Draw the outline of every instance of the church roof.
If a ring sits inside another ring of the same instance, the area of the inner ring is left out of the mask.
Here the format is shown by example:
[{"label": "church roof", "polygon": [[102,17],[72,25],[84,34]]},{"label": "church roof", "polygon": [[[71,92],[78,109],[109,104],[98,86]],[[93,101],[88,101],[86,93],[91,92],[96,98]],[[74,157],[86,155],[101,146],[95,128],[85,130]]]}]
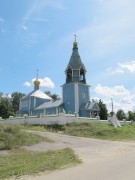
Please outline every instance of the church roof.
[{"label": "church roof", "polygon": [[36,97],[44,99],[48,99],[52,100],[53,99],[41,91],[39,90],[37,90],[33,92],[30,96]]},{"label": "church roof", "polygon": [[93,102],[89,101],[81,106],[81,110],[87,110],[100,111],[98,104],[94,101]]},{"label": "church roof", "polygon": [[43,99],[51,100],[53,99],[41,91],[39,90],[34,91],[36,90],[33,91],[27,95],[22,98],[30,97],[28,96],[33,97],[35,97]]},{"label": "church roof", "polygon": [[73,52],[72,50],[72,56],[71,54],[70,60],[67,66],[68,68],[69,66],[73,69],[80,69],[82,66],[86,71],[84,64],[82,62],[78,51],[77,42],[74,42],[73,45],[73,50],[72,48]]},{"label": "church roof", "polygon": [[52,101],[44,103],[36,108],[34,109],[36,110],[49,108],[58,107],[63,104],[63,101],[61,100],[55,100],[57,101]]}]

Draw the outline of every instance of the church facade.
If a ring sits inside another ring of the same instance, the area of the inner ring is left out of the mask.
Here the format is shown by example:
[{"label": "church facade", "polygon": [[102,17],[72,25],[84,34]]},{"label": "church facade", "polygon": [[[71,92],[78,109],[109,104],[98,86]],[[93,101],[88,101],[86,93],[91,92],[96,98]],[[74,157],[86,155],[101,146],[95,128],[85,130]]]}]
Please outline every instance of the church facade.
[{"label": "church facade", "polygon": [[90,102],[90,87],[91,86],[86,83],[86,71],[87,73],[85,66],[82,62],[78,51],[78,45],[75,38],[75,40],[73,44],[72,54],[68,64],[65,71],[66,77],[65,85],[64,83],[62,86],[62,99],[54,101],[47,95],[41,91],[39,89],[40,83],[38,79],[38,76],[37,78],[34,82],[34,89],[32,92],[25,96],[20,99],[20,103],[19,114],[21,116],[25,114],[30,115],[38,116],[43,114],[46,115],[58,114],[62,113],[69,114],[74,114],[81,117],[92,117],[92,118],[98,115],[100,110],[97,103],[94,101]]}]

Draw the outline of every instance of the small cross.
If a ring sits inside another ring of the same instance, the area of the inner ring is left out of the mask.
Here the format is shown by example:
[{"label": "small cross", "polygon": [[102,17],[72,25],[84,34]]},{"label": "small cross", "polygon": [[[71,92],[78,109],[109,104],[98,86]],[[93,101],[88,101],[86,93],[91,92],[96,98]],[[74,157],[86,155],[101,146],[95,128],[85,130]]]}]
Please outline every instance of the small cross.
[{"label": "small cross", "polygon": [[75,43],[76,41],[76,37],[77,37],[75,33],[74,38],[75,36]]},{"label": "small cross", "polygon": [[38,78],[38,74],[39,70],[37,68],[37,80]]}]

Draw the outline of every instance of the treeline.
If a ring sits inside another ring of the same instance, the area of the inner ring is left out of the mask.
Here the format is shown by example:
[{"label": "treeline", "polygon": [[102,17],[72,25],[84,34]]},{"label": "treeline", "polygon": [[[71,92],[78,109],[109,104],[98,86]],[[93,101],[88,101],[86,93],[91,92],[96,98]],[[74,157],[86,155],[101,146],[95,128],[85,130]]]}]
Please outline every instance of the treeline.
[{"label": "treeline", "polygon": [[[19,109],[20,98],[21,98],[26,95],[20,92],[15,92],[9,96],[8,94],[6,95],[2,94],[4,93],[0,93],[0,117],[2,117],[4,119],[8,118],[10,116],[14,116],[18,113]],[[116,112],[116,115],[119,120],[124,120],[122,119],[129,120],[135,121],[135,112],[130,111],[127,113],[124,112],[124,110],[120,109]],[[99,115],[101,120],[107,120],[109,113],[106,105],[101,99],[98,101],[96,101],[100,109]],[[51,97],[54,101],[60,99],[60,98],[57,94],[53,94],[49,91],[45,91],[45,95],[46,94]]]},{"label": "treeline", "polygon": [[20,98],[24,96],[25,94],[19,92],[16,92],[12,93],[9,97],[8,93],[7,95],[5,95],[2,93],[0,93],[0,117],[4,118],[4,119],[9,117],[10,116],[15,116],[19,109],[19,104]]}]

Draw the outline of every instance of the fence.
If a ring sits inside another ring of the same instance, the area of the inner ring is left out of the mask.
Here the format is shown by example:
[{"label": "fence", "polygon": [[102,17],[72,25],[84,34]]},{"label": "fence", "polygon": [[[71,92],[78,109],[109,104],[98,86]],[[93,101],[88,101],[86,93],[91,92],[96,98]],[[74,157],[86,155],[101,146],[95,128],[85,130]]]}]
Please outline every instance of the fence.
[{"label": "fence", "polygon": [[[53,125],[55,124],[62,125],[75,122],[91,122],[91,123],[93,122],[107,124],[111,124],[111,122],[107,120],[100,120],[97,118],[92,118],[78,117],[74,115],[70,115],[62,113],[63,114],[51,115],[43,115],[39,117],[35,116],[31,116],[17,117],[10,117],[9,119],[3,120],[1,119],[0,123],[3,124],[1,123],[8,124],[20,124],[27,125],[25,124],[30,125]],[[126,125],[132,122],[128,121],[130,122],[123,121],[119,121],[121,125]]]}]

